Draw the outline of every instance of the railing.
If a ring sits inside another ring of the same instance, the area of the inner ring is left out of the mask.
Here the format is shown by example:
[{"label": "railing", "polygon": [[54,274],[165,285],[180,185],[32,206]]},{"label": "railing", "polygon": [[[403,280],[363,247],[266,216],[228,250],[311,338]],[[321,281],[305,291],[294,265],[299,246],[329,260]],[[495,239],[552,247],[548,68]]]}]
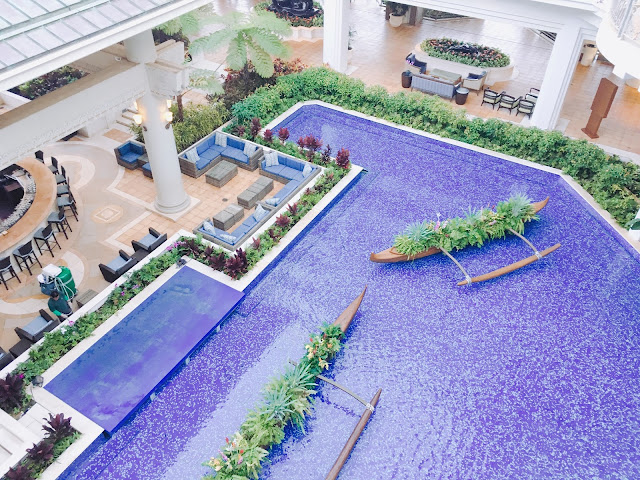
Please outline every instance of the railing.
[{"label": "railing", "polygon": [[610,20],[615,28],[619,38],[640,44],[640,0],[611,0],[609,10]]}]

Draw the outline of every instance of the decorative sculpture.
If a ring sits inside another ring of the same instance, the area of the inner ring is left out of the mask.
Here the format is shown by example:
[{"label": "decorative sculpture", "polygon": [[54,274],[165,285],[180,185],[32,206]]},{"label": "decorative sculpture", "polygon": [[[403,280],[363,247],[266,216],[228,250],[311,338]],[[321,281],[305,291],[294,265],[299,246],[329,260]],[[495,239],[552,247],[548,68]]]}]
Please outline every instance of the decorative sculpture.
[{"label": "decorative sculpture", "polygon": [[268,10],[273,12],[291,15],[296,17],[307,18],[315,16],[318,12],[318,10],[314,8],[312,0],[301,0],[297,1],[293,0],[272,0],[272,4],[268,8]]}]

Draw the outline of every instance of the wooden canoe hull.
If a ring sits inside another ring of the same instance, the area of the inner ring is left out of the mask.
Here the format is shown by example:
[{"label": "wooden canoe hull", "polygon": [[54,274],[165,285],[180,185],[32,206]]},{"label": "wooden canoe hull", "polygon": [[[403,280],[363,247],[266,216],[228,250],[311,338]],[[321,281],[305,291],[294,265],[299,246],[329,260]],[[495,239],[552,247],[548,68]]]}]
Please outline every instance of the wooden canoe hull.
[{"label": "wooden canoe hull", "polygon": [[466,280],[461,281],[456,285],[460,286],[467,285],[471,283],[476,283],[492,279],[507,274],[530,264],[551,253],[559,248],[562,244],[558,243],[540,252],[540,257],[533,255],[522,260],[485,274],[471,278],[470,283]]},{"label": "wooden canoe hull", "polygon": [[[324,480],[336,480],[361,434],[368,422],[373,412],[368,408],[366,408],[359,421],[346,443],[330,471]],[[382,389],[379,389],[369,404],[374,408],[376,407],[380,397]]]},{"label": "wooden canoe hull", "polygon": [[364,289],[361,293],[340,315],[333,323],[333,325],[339,326],[344,333],[349,327],[358,310],[361,303],[366,293],[367,288],[366,285]]},{"label": "wooden canoe hull", "polygon": [[[371,253],[370,260],[377,263],[394,263],[410,261],[426,257],[441,252],[440,248],[432,247],[427,250],[410,257],[396,251],[394,247],[375,253]],[[548,197],[542,201],[531,203],[536,213],[546,206],[550,198]]]}]

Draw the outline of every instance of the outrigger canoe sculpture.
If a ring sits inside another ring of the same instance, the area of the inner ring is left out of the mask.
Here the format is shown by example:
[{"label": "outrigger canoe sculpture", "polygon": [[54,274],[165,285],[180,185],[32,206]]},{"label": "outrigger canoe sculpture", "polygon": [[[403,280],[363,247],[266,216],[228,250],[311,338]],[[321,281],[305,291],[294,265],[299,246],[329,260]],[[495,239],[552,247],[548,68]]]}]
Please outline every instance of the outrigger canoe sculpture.
[{"label": "outrigger canoe sculpture", "polygon": [[[542,201],[533,203],[524,195],[514,195],[509,200],[498,203],[495,211],[487,208],[469,212],[465,216],[443,221],[424,222],[410,225],[402,235],[396,236],[394,246],[378,253],[371,253],[370,261],[381,263],[390,263],[403,262],[418,259],[438,253],[443,253],[457,265],[465,276],[465,280],[459,282],[458,286],[484,281],[504,275],[537,261],[560,247],[560,242],[540,252],[533,244],[522,235],[525,223],[537,219],[537,213],[548,204],[549,197]],[[484,241],[505,237],[507,233],[513,234],[522,240],[534,251],[534,255],[483,275],[471,277],[462,266],[451,254],[451,250],[459,250],[468,246],[482,246]]]}]

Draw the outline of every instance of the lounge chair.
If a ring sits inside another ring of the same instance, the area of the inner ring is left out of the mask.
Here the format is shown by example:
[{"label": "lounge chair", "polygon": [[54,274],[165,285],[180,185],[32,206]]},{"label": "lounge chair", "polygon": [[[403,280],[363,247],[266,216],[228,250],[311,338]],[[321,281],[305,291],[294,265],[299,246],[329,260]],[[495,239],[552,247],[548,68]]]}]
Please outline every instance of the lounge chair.
[{"label": "lounge chair", "polygon": [[149,253],[154,250],[163,243],[167,240],[167,233],[161,234],[150,226],[149,230],[149,234],[146,235],[141,239],[139,241],[135,240],[132,241],[132,245],[135,251],[143,250]]},{"label": "lounge chair", "polygon": [[32,343],[35,343],[43,337],[45,332],[48,332],[54,329],[59,323],[59,321],[51,316],[44,310],[40,308],[39,312],[39,316],[34,319],[22,328],[18,327],[14,329],[19,338],[23,340],[27,340]]},{"label": "lounge chair", "polygon": [[107,264],[100,263],[99,267],[102,273],[103,277],[107,282],[112,283],[134,266],[137,262],[137,260],[131,257],[126,253],[120,249],[119,256],[114,259]]}]

